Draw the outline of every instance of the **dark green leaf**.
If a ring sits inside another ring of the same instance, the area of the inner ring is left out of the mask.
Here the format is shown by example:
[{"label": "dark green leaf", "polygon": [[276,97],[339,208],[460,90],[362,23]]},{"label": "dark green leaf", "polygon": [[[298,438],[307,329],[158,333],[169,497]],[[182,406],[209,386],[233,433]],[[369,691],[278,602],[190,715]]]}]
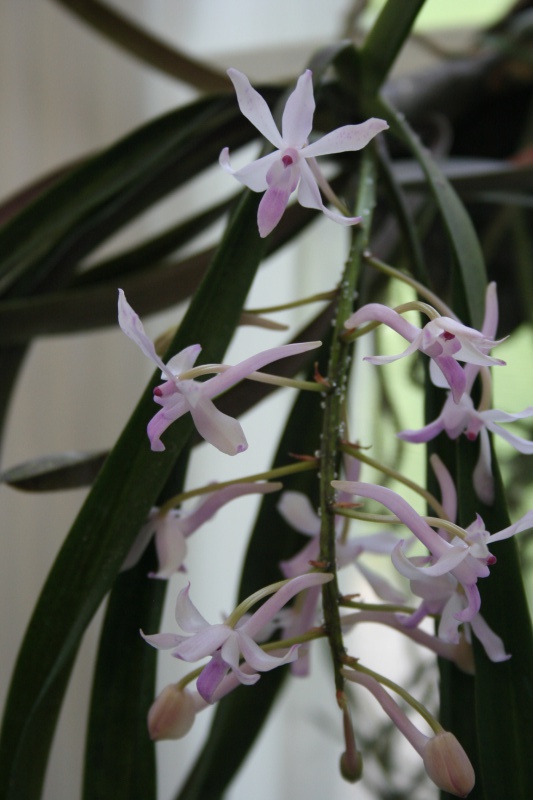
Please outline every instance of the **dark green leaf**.
[{"label": "dark green leaf", "polygon": [[201,101],[173,112],[141,128],[66,176],[0,231],[0,291],[19,296],[31,292],[44,283],[57,285],[66,274],[70,275],[77,262],[112,233],[156,201],[217,160],[220,140],[234,147],[248,140],[251,134],[241,120],[233,97]]},{"label": "dark green leaf", "polygon": [[[375,95],[387,77],[399,53],[411,31],[417,16],[424,4],[425,0],[404,0],[400,3],[395,0],[388,0],[384,6],[366,38],[359,54],[360,62],[360,70],[359,75],[361,83],[357,90],[369,95]],[[352,73],[351,80],[353,81],[355,77]]]},{"label": "dark green leaf", "polygon": [[45,456],[28,461],[4,471],[0,475],[0,481],[14,488],[25,491],[37,492],[52,491],[83,487],[91,484],[100,470],[108,453],[64,452],[57,454]]},{"label": "dark green leaf", "polygon": [[462,289],[456,288],[456,293],[464,307],[459,312],[463,322],[477,328],[481,327],[484,311],[486,278],[482,252],[470,218],[457,195],[430,154],[402,116],[380,98],[373,106],[376,113],[387,119],[394,134],[411,150],[426,176],[428,188],[435,200],[443,221]]},{"label": "dark green leaf", "polygon": [[[482,613],[489,626],[503,639],[506,650],[513,657],[504,663],[491,663],[477,639],[474,650],[476,665],[475,688],[476,721],[479,746],[480,770],[484,789],[483,800],[499,800],[503,797],[526,800],[530,797],[533,778],[533,763],[530,752],[530,744],[533,739],[533,633],[514,539],[510,539],[493,544],[490,549],[497,558],[497,563],[491,567],[490,578],[478,581],[482,599]],[[472,489],[471,476],[477,457],[477,447],[463,438],[458,454],[458,488],[460,500],[459,515],[462,526],[471,523],[476,512],[482,515],[487,531],[496,532],[510,525],[502,485],[494,452],[493,464],[496,480],[495,500],[493,506],[485,506],[476,498]]]}]

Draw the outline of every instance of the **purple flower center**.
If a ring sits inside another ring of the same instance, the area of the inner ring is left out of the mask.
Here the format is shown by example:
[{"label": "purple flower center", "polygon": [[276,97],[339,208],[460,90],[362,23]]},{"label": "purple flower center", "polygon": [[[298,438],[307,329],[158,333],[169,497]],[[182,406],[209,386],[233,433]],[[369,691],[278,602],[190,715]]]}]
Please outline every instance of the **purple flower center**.
[{"label": "purple flower center", "polygon": [[442,334],[442,338],[444,338],[444,340],[449,341],[456,338],[455,335],[450,332],[446,331],[445,330]]},{"label": "purple flower center", "polygon": [[294,162],[293,158],[290,155],[286,154],[281,159],[284,166],[287,167],[291,166]]}]

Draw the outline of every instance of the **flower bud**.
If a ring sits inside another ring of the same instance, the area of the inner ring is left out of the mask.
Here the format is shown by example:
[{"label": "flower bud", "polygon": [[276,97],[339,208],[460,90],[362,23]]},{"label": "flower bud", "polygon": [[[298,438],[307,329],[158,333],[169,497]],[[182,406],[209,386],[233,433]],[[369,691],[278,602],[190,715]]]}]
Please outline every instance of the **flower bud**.
[{"label": "flower bud", "polygon": [[361,779],[363,771],[363,761],[359,753],[355,753],[355,758],[351,757],[346,751],[340,755],[340,772],[345,781],[352,783],[358,782]]},{"label": "flower bud", "polygon": [[443,790],[460,797],[466,797],[473,788],[475,783],[475,776],[473,768],[464,750],[454,735],[449,732],[443,732],[429,739],[423,750],[422,757],[427,774],[438,787]]},{"label": "flower bud", "polygon": [[186,735],[194,723],[196,711],[192,695],[185,690],[181,690],[174,685],[167,685],[155,700],[149,710],[147,719],[149,733],[152,740],[173,739],[178,739]]}]

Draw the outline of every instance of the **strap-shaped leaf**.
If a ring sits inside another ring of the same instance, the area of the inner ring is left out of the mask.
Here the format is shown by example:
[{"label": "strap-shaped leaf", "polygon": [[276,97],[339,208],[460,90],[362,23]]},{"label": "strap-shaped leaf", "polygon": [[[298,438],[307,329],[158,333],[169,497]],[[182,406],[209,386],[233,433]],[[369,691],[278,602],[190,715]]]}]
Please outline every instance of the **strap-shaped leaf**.
[{"label": "strap-shaped leaf", "polygon": [[154,747],[147,732],[146,715],[154,695],[157,652],[145,644],[138,630],[155,630],[159,625],[166,589],[166,582],[148,579],[147,572],[155,566],[155,554],[152,546],[135,568],[119,576],[111,592],[103,625],[94,676],[86,748],[83,795],[84,800],[152,800],[156,798],[156,768]]},{"label": "strap-shaped leaf", "polygon": [[[533,739],[533,633],[514,538],[493,544],[490,551],[498,558],[488,579],[478,581],[482,600],[481,612],[489,625],[503,640],[507,651],[513,656],[507,662],[493,663],[486,656],[479,643],[475,642],[476,675],[474,684],[479,763],[483,786],[483,800],[498,800],[502,797],[524,800],[530,797],[533,780],[533,761],[530,756],[530,744]],[[503,487],[494,451],[492,455],[496,487],[494,505],[485,506],[476,498],[472,488],[471,477],[477,458],[477,447],[464,439],[458,443],[458,487],[460,502],[459,513],[461,525],[467,525],[472,521],[476,512],[482,515],[487,530],[495,532],[508,526],[510,522],[507,512]],[[458,706],[461,701],[455,697],[452,701]]]},{"label": "strap-shaped leaf", "polygon": [[[375,95],[388,76],[397,57],[412,29],[417,16],[426,0],[404,0],[400,3],[395,0],[388,0],[384,6],[366,38],[359,53],[361,86],[356,89],[370,96]],[[355,77],[352,73],[351,79],[352,83]]]},{"label": "strap-shaped leaf", "polygon": [[[157,652],[142,640],[139,630],[150,631],[159,629],[168,582],[148,578],[146,574],[156,568],[157,560],[155,549],[152,543],[136,566],[118,576],[110,595],[102,628],[93,681],[85,757],[83,792],[84,800],[153,800],[157,797],[156,763],[154,746],[147,733],[147,712],[154,698],[156,678]],[[189,454],[185,449],[159,499],[160,504],[182,490]]]},{"label": "strap-shaped leaf", "polygon": [[428,189],[435,200],[442,218],[462,289],[456,288],[456,296],[460,298],[458,311],[464,323],[479,328],[483,320],[486,278],[483,256],[475,231],[469,216],[455,191],[434,160],[404,118],[381,98],[374,106],[376,113],[381,113],[389,122],[392,132],[399,137],[412,152],[426,176]]},{"label": "strap-shaped leaf", "polygon": [[[62,689],[66,688],[66,667],[76,652],[84,631],[110,587],[150,507],[155,503],[179,454],[189,439],[192,425],[189,419],[179,420],[167,434],[165,452],[156,455],[149,450],[145,430],[147,421],[153,413],[152,387],[159,378],[156,374],[108,459],[57,557],[31,619],[17,662],[7,703],[0,749],[0,795],[7,800],[36,799],[53,730],[48,730],[35,742],[35,724],[60,674],[65,674]],[[264,244],[259,238],[256,225],[257,197],[247,193],[240,203],[203,284],[195,297],[170,349],[172,353],[201,340],[207,361],[220,361],[237,323],[241,308],[262,255]],[[60,702],[61,693],[58,689],[54,703]],[[240,270],[235,273],[236,261]]]},{"label": "strap-shaped leaf", "polygon": [[45,456],[28,461],[6,470],[0,474],[0,481],[12,487],[24,491],[38,492],[63,490],[91,485],[104,463],[107,453],[91,453],[76,451],[78,452],[66,452]]},{"label": "strap-shaped leaf", "polygon": [[240,120],[234,99],[228,98],[202,100],[166,115],[144,126],[67,175],[0,231],[0,291],[19,296],[35,289],[53,272],[55,285],[64,271],[70,273],[77,262],[112,233],[150,205],[216,160],[220,141],[237,146],[252,136]]}]

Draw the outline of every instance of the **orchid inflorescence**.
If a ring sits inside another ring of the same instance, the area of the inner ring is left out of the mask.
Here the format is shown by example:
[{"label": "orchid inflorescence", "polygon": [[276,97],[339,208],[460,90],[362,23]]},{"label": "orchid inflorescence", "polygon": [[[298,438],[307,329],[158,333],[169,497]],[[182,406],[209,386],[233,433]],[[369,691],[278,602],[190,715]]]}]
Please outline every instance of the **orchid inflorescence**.
[{"label": "orchid inflorescence", "polygon": [[[398,491],[360,479],[364,450],[349,442],[345,421],[331,444],[338,457],[342,449],[342,479],[320,475],[326,492],[338,492],[320,515],[306,493],[284,490],[277,506],[280,520],[307,538],[302,549],[279,563],[280,581],[258,590],[221,621],[210,625],[189,598],[190,584],[178,593],[175,614],[180,633],[142,633],[146,642],[185,663],[202,662],[201,666],[161,692],[149,712],[148,725],[153,739],[180,738],[191,728],[196,714],[240,686],[257,685],[262,673],[288,664],[294,675],[304,676],[310,671],[309,646],[314,639],[332,638],[332,612],[326,604],[320,613],[320,597],[336,586],[337,572],[351,565],[360,571],[372,596],[369,602],[337,593],[337,614],[341,636],[364,623],[386,625],[465,670],[473,672],[472,637],[477,638],[491,662],[503,662],[512,657],[505,645],[505,631],[493,631],[483,616],[478,583],[498,567],[491,545],[533,527],[533,510],[503,530],[488,532],[479,513],[466,528],[457,524],[458,499],[454,478],[436,455],[431,461],[441,498],[433,498],[436,517],[422,516]],[[463,435],[480,454],[471,480],[481,502],[489,507],[495,497],[489,433],[497,433],[522,453],[533,453],[533,443],[505,430],[498,424],[533,416],[533,406],[514,414],[491,409],[491,368],[505,365],[490,353],[502,340],[496,340],[498,309],[495,283],[487,286],[484,321],[479,331],[426,303],[411,303],[408,310],[418,310],[430,319],[420,328],[404,318],[405,309],[369,302],[340,320],[337,341],[345,347],[379,324],[392,328],[410,344],[399,356],[365,356],[371,364],[384,365],[417,352],[429,360],[428,378],[444,394],[441,414],[422,429],[397,432],[400,440],[423,444],[445,433],[452,441]],[[277,150],[236,171],[231,167],[227,147],[219,155],[222,167],[245,186],[264,193],[257,212],[260,236],[267,236],[279,222],[294,190],[299,202],[344,225],[356,225],[361,218],[326,209],[321,194],[336,202],[315,157],[360,149],[389,126],[379,118],[344,127],[309,142],[315,108],[311,71],[304,72],[285,105],[280,132],[267,105],[242,72],[229,70],[241,111]],[[139,319],[120,290],[119,323],[124,332],[160,370],[162,382],[154,388],[154,401],[160,408],[146,427],[151,448],[156,453],[166,448],[161,438],[172,424],[189,413],[200,436],[226,455],[237,455],[248,447],[240,422],[217,409],[213,400],[242,380],[253,379],[256,371],[275,361],[319,348],[320,342],[291,344],[265,350],[234,366],[215,364],[194,367],[202,349],[194,342],[164,363]],[[343,764],[360,765],[353,733],[346,733],[346,699],[340,687],[345,679],[369,691],[422,758],[427,774],[441,789],[465,797],[476,780],[468,758],[457,739],[403,689],[367,667],[336,641],[331,645],[338,658],[337,699],[344,715],[347,749]],[[199,491],[203,496],[192,511],[178,511],[179,497],[152,511],[122,568],[134,565],[153,536],[160,566],[150,577],[165,579],[185,570],[186,540],[225,504],[247,494],[268,494],[282,489],[279,470],[264,474],[265,480],[247,480],[221,486],[215,482]],[[392,688],[421,715],[432,731],[429,736],[419,730],[387,690]],[[335,374],[316,388],[340,410],[349,407],[349,399],[335,392]],[[369,555],[394,565],[396,579],[366,563]],[[379,523],[380,530],[372,534],[350,530],[362,519]],[[361,501],[379,502],[391,515],[369,514]],[[429,617],[436,623],[434,631],[421,623]],[[329,525],[331,534],[327,546],[324,532]],[[419,602],[408,600],[408,589]],[[208,380],[195,380],[210,373]],[[187,688],[196,679],[196,689]]]}]

